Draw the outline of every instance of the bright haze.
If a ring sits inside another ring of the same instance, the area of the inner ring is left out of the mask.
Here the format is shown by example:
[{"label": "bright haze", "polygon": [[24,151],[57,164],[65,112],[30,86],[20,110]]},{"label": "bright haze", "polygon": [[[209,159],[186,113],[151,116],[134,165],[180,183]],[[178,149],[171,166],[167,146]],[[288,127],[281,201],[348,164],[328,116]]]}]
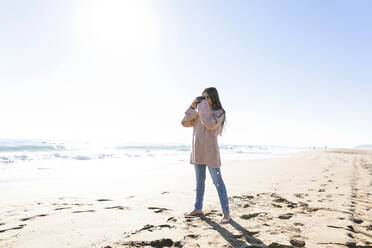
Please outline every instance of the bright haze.
[{"label": "bright haze", "polygon": [[219,142],[236,144],[352,147],[372,143],[372,28],[372,1],[156,1],[124,0],[88,1],[73,0],[59,1],[2,1],[0,12],[0,107],[1,111],[0,138],[21,139],[54,139],[117,140],[123,142],[148,142],[152,143],[191,142],[191,129],[182,128],[181,121],[185,111],[196,96],[201,95],[204,88],[212,86],[217,87],[227,118],[226,129]]}]

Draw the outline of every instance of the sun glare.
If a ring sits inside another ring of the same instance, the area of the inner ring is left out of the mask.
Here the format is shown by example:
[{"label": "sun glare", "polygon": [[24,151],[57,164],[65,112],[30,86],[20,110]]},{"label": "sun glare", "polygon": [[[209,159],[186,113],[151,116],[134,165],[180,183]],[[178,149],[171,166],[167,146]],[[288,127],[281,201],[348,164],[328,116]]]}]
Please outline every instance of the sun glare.
[{"label": "sun glare", "polygon": [[157,13],[149,1],[135,0],[109,0],[103,1],[93,0],[80,1],[76,7],[75,24],[76,42],[71,59],[72,80],[78,81],[75,88],[80,87],[80,93],[89,87],[89,96],[98,96],[101,100],[97,108],[90,107],[96,111],[98,107],[103,110],[105,115],[114,111],[119,106],[125,106],[136,100],[133,94],[142,83],[151,79],[147,74],[151,74],[158,64],[152,61],[158,51],[157,47],[159,43],[159,25]]},{"label": "sun glare", "polygon": [[77,15],[78,19],[77,26],[77,35],[79,39],[87,48],[102,49],[106,52],[121,53],[128,55],[139,55],[148,52],[152,47],[156,33],[156,28],[154,15],[149,2],[139,1],[108,0],[106,1],[85,1],[79,6]]}]

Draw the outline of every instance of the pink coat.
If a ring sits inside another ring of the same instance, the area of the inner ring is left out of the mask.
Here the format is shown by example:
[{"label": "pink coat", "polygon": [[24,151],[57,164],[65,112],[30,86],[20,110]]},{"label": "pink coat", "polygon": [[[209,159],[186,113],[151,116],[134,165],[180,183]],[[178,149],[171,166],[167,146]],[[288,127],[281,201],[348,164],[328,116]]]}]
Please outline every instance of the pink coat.
[{"label": "pink coat", "polygon": [[193,131],[192,150],[190,158],[190,164],[200,164],[207,165],[213,168],[221,168],[221,163],[220,156],[217,138],[219,129],[225,117],[223,110],[217,110],[215,111],[211,110],[207,101],[203,100],[198,106],[197,111],[191,108],[187,109],[184,117],[181,123],[185,127],[193,127]]}]

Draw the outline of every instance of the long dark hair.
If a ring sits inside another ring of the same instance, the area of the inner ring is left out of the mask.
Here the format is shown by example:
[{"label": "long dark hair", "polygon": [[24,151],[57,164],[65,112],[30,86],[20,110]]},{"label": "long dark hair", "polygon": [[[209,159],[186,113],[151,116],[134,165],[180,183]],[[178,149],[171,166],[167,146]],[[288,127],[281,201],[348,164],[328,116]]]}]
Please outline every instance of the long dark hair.
[{"label": "long dark hair", "polygon": [[211,99],[212,103],[211,109],[215,111],[220,109],[223,111],[224,115],[224,119],[220,127],[219,131],[219,135],[222,135],[222,130],[224,129],[226,118],[226,113],[224,109],[223,109],[220,101],[218,92],[216,88],[214,87],[210,87],[205,89],[204,88],[203,94],[206,93],[210,99]]}]

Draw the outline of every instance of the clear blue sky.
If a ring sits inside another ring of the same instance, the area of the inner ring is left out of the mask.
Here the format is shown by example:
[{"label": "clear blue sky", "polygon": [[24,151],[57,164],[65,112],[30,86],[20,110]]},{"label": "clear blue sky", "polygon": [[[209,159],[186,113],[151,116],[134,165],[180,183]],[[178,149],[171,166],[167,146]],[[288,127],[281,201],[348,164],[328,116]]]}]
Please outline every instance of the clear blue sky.
[{"label": "clear blue sky", "polygon": [[372,28],[372,1],[136,1],[25,1],[10,1],[1,2],[0,15],[0,105],[1,111],[0,138],[20,138],[115,139],[125,142],[191,142],[191,129],[183,128],[180,123],[186,108],[205,87],[214,86],[219,90],[222,104],[227,113],[226,134],[219,139],[221,143],[350,147],[355,145],[372,143]]}]

